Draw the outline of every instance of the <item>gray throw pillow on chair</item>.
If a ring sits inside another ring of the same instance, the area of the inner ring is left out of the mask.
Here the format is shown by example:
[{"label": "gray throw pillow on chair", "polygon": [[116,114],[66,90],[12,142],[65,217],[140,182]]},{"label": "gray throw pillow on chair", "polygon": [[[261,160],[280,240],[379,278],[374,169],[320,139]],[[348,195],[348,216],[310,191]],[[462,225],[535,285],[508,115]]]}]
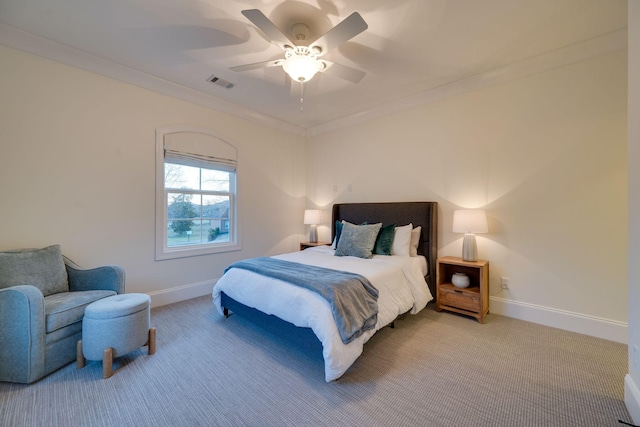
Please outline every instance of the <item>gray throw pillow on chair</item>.
[{"label": "gray throw pillow on chair", "polygon": [[40,249],[30,249],[5,252],[0,252],[0,289],[20,285],[31,285],[40,289],[44,296],[69,291],[67,272],[59,245],[55,245]]}]

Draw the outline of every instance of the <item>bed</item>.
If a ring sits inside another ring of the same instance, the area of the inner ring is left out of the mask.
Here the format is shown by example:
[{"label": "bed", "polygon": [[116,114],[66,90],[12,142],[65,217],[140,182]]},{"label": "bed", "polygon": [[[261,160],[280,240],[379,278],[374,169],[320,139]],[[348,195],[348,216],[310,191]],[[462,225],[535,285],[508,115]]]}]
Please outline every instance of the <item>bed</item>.
[{"label": "bed", "polygon": [[[346,341],[332,312],[333,305],[315,292],[282,279],[274,278],[236,266],[227,270],[214,286],[213,300],[218,311],[226,316],[231,312],[254,319],[261,325],[269,324],[288,333],[312,334],[321,342],[325,368],[325,380],[329,382],[342,376],[361,354],[364,345],[376,331],[386,326],[393,326],[396,318],[405,313],[417,314],[435,297],[435,271],[437,243],[437,202],[393,202],[389,203],[356,203],[334,204],[332,211],[332,241],[339,232],[343,221],[348,222],[349,231],[356,229],[353,225],[393,224],[414,230],[414,256],[396,251],[393,255],[374,255],[369,259],[352,256],[337,256],[333,246],[316,246],[302,251],[270,257],[278,262],[308,265],[310,269],[323,268],[354,273],[365,278],[377,291],[377,310],[375,324]],[[396,242],[403,242],[398,236],[399,229],[396,233]],[[419,226],[419,239],[415,240]],[[343,250],[344,243],[338,246]]]}]

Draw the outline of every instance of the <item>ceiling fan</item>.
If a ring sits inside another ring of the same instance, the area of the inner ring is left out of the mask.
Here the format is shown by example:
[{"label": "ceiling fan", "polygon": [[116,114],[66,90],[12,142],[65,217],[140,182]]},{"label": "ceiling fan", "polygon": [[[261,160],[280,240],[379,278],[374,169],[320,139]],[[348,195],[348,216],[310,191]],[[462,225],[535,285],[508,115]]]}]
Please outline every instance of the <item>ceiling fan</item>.
[{"label": "ceiling fan", "polygon": [[251,9],[240,12],[266,35],[271,41],[285,51],[284,58],[233,67],[229,68],[234,71],[243,71],[261,68],[281,66],[288,75],[295,81],[302,83],[309,81],[318,72],[329,74],[354,83],[359,83],[366,73],[362,71],[320,58],[330,50],[337,47],[367,29],[368,25],[358,12],[354,12],[319,38],[311,43],[306,40],[309,34],[309,27],[303,23],[295,23],[291,29],[295,42],[288,37],[270,20],[259,9]]}]

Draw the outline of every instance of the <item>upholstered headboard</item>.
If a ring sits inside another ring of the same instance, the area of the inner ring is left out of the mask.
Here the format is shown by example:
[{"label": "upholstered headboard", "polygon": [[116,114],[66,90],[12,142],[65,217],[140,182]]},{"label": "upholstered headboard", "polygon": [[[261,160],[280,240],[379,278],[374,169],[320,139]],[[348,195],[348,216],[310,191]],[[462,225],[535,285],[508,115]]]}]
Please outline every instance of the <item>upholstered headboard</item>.
[{"label": "upholstered headboard", "polygon": [[421,226],[422,228],[418,254],[426,256],[428,267],[428,273],[427,282],[434,298],[436,297],[435,281],[436,277],[437,242],[437,202],[387,202],[383,203],[352,203],[334,204],[332,214],[332,241],[335,235],[335,221],[344,220],[355,224],[359,224],[365,221],[370,224],[380,222],[384,225],[393,224],[400,226],[412,223],[414,227]]}]

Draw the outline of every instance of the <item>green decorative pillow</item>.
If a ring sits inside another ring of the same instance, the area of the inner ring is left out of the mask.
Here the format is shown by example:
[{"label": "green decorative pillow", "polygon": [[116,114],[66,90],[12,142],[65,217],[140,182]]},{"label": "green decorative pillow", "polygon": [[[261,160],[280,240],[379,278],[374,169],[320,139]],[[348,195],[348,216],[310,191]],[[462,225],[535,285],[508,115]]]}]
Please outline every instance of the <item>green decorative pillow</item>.
[{"label": "green decorative pillow", "polygon": [[374,245],[382,224],[381,223],[370,225],[356,225],[347,222],[343,223],[341,238],[338,243],[335,256],[352,256],[362,258],[371,258]]},{"label": "green decorative pillow", "polygon": [[0,289],[20,285],[32,285],[41,290],[44,296],[62,292],[69,292],[67,273],[59,245],[54,245],[41,249],[33,249],[5,252],[0,252]]},{"label": "green decorative pillow", "polygon": [[391,255],[391,248],[394,236],[395,228],[395,224],[391,224],[381,227],[381,228],[377,237],[375,244],[373,253],[379,255]]},{"label": "green decorative pillow", "polygon": [[336,249],[341,236],[342,230],[342,222],[337,220],[335,223],[335,234],[333,246],[333,249]]}]

